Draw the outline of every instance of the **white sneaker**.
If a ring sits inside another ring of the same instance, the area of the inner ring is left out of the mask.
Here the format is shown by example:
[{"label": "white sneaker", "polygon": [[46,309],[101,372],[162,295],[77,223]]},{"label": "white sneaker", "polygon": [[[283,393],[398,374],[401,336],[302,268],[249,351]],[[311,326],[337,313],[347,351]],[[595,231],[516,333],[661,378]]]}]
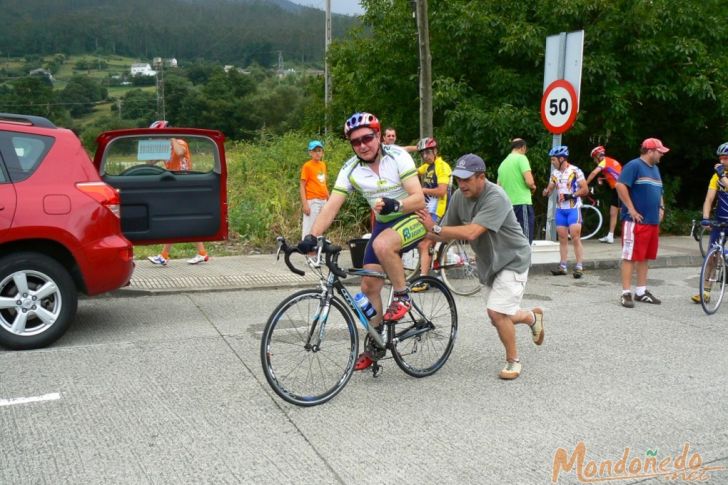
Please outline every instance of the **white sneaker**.
[{"label": "white sneaker", "polygon": [[205,255],[197,254],[194,258],[187,260],[188,265],[189,264],[198,264],[202,262],[206,262],[209,260],[209,256]]},{"label": "white sneaker", "polygon": [[166,259],[160,254],[160,255],[153,256],[149,256],[147,259],[151,262],[156,265],[161,265],[163,266],[167,264],[168,260]]},{"label": "white sneaker", "polygon": [[519,376],[522,369],[522,366],[520,362],[513,362],[507,361],[505,367],[501,370],[499,374],[499,378],[505,380],[511,380],[515,379]]},{"label": "white sneaker", "polygon": [[612,244],[614,243],[614,239],[613,237],[605,236],[599,239],[599,241],[603,243]]}]

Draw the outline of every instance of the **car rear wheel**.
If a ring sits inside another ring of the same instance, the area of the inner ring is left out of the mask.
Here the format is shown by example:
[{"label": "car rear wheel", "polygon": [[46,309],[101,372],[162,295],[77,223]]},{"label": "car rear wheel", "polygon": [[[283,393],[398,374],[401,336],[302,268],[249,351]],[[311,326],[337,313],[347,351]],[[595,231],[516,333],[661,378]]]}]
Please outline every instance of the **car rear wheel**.
[{"label": "car rear wheel", "polygon": [[76,313],[78,296],[75,285],[69,273],[60,263],[40,253],[24,252],[7,255],[0,259],[0,345],[12,349],[20,350],[41,348],[54,342],[66,332]]}]

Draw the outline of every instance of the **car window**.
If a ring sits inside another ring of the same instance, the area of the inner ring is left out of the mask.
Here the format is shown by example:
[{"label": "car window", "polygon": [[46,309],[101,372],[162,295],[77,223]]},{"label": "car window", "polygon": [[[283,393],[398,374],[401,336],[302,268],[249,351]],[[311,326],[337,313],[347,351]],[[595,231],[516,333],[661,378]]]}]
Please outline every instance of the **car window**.
[{"label": "car window", "polygon": [[45,136],[10,132],[0,132],[0,142],[3,148],[3,156],[11,180],[18,182],[27,179],[37,168],[49,150],[53,143],[53,138]]},{"label": "car window", "polygon": [[101,165],[101,174],[113,176],[128,176],[157,175],[166,171],[172,172],[177,175],[187,175],[220,172],[217,145],[210,138],[190,136],[171,137],[167,136],[136,136],[119,138],[112,141],[106,149]]}]

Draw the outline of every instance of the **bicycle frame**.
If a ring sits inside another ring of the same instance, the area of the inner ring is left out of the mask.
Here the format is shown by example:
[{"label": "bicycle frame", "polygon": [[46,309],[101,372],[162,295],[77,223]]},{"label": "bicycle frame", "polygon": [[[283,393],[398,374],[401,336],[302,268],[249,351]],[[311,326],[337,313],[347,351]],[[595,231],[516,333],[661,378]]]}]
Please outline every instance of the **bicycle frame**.
[{"label": "bicycle frame", "polygon": [[[332,271],[325,277],[321,267],[326,266],[322,259],[321,247],[320,246],[315,258],[306,256],[307,265],[319,275],[322,294],[322,302],[313,319],[305,347],[314,350],[323,340],[331,300],[335,289],[341,297],[347,306],[358,318],[359,324],[367,333],[377,346],[383,349],[387,349],[388,339],[387,333],[379,334],[373,327],[361,309],[355,302],[353,297],[340,280],[340,276]],[[385,273],[363,269],[350,269],[348,273],[355,276],[380,278],[384,280],[388,278]],[[405,338],[410,338],[426,332],[426,328],[407,329],[404,334],[392,338],[392,342],[396,342]],[[387,301],[383,308],[388,307],[392,300],[394,291],[390,285]],[[414,301],[411,311],[415,311],[421,315],[425,314]],[[278,255],[282,249],[279,245]],[[314,335],[318,336],[314,342]]]}]

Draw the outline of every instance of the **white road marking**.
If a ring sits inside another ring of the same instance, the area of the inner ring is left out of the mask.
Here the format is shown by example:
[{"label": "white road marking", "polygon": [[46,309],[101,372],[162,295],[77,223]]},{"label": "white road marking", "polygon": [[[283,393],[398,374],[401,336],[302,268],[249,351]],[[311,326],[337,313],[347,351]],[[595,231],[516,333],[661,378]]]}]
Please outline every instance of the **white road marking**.
[{"label": "white road marking", "polygon": [[7,399],[0,399],[0,407],[14,405],[31,403],[36,402],[49,401],[58,400],[61,398],[60,393],[51,393],[40,396],[26,397],[13,398]]}]

